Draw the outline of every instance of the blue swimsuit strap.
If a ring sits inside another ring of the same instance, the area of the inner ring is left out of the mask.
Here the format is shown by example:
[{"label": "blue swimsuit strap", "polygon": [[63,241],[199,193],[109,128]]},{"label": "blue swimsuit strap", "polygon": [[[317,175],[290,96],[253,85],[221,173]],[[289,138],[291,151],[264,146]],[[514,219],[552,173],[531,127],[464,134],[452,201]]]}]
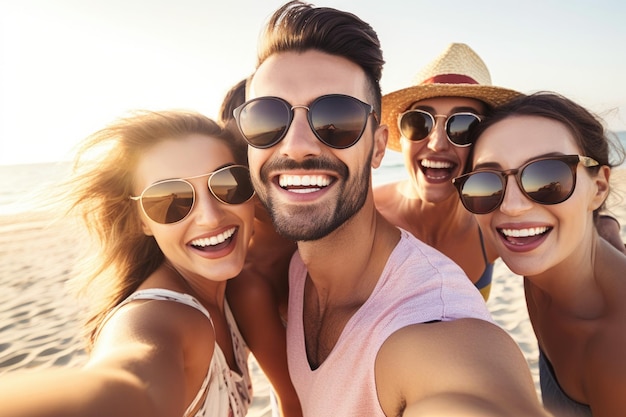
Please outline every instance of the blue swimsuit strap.
[{"label": "blue swimsuit strap", "polygon": [[479,237],[481,245],[481,248],[485,265],[485,269],[478,281],[474,284],[479,290],[490,285],[492,281],[494,263],[489,263],[487,256],[482,233],[479,227],[478,229]]},{"label": "blue swimsuit strap", "polygon": [[489,263],[487,256],[486,251],[484,244],[484,241],[482,233],[480,229],[480,227],[478,227],[478,231],[481,247],[481,249],[483,256],[484,261],[486,266],[490,264]]}]

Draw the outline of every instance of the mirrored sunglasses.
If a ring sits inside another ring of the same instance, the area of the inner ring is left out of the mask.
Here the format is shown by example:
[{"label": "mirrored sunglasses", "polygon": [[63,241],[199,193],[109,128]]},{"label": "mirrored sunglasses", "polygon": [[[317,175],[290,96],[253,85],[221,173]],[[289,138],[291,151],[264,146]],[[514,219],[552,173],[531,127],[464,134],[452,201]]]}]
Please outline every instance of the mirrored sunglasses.
[{"label": "mirrored sunglasses", "polygon": [[233,113],[240,131],[245,139],[251,146],[262,149],[274,146],[284,138],[294,118],[294,109],[301,108],[307,110],[307,117],[309,125],[317,138],[323,143],[331,148],[342,149],[353,146],[361,137],[365,129],[370,114],[375,114],[373,106],[348,95],[335,94],[318,97],[309,106],[297,105],[293,106],[286,101],[278,97],[261,97],[253,99],[236,108]]},{"label": "mirrored sunglasses", "polygon": [[246,166],[238,165],[231,165],[207,174],[184,178],[159,181],[146,187],[139,196],[129,196],[131,200],[139,201],[144,214],[153,221],[162,224],[173,224],[184,220],[191,212],[195,203],[196,195],[194,186],[188,180],[197,178],[208,177],[207,183],[209,191],[221,203],[233,205],[244,203],[252,198],[254,191],[250,177],[249,170]]},{"label": "mirrored sunglasses", "polygon": [[567,200],[573,193],[576,183],[576,174],[578,163],[582,163],[587,168],[600,165],[597,161],[589,157],[576,155],[559,156],[542,158],[531,161],[518,168],[501,171],[497,170],[482,170],[471,172],[453,179],[453,183],[459,194],[462,203],[467,210],[475,214],[486,214],[497,209],[503,202],[508,176],[512,175],[515,179],[519,188],[524,195],[532,201],[544,205],[558,204]]},{"label": "mirrored sunglasses", "polygon": [[409,140],[415,142],[425,139],[430,135],[435,126],[437,118],[445,118],[445,130],[449,141],[454,145],[458,147],[466,147],[470,145],[469,136],[469,130],[481,121],[478,115],[468,112],[459,112],[448,116],[444,115],[433,115],[424,110],[416,109],[412,109],[400,114],[398,118],[398,126],[401,134]]}]

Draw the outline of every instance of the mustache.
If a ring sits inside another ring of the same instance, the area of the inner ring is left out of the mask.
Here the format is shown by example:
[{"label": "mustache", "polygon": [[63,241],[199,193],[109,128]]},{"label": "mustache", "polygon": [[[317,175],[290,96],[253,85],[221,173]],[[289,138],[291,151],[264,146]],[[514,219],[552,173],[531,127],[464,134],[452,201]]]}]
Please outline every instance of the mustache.
[{"label": "mustache", "polygon": [[320,170],[336,172],[340,178],[347,178],[349,175],[348,167],[343,163],[324,157],[317,158],[312,158],[301,161],[296,161],[292,159],[283,158],[270,160],[263,165],[260,172],[262,180],[265,181],[269,178],[269,172],[276,170]]}]

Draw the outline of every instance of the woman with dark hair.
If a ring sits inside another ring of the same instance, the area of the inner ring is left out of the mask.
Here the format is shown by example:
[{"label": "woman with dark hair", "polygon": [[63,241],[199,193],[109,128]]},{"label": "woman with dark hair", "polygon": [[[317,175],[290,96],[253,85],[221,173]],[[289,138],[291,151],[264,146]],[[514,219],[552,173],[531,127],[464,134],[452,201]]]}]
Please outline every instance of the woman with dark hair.
[{"label": "woman with dark hair", "polygon": [[583,416],[606,417],[620,415],[626,407],[626,328],[626,280],[626,257],[606,240],[600,238],[595,221],[607,198],[612,164],[609,158],[611,145],[599,120],[583,107],[557,94],[538,93],[515,99],[499,108],[472,131],[473,145],[469,159],[471,172],[453,179],[462,203],[476,218],[486,239],[492,243],[507,266],[515,273],[523,276],[529,316],[539,343],[541,388],[545,407],[557,416]]}]

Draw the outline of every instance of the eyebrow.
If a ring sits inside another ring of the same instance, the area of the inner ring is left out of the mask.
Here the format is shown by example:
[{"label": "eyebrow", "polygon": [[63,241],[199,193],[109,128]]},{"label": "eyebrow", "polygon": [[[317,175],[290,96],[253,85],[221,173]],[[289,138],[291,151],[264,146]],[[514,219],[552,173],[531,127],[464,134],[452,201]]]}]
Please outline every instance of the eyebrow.
[{"label": "eyebrow", "polygon": [[[502,166],[497,162],[486,162],[475,165],[471,171],[482,169],[493,169],[502,170]],[[551,152],[546,154],[536,155],[524,161],[518,168],[526,164],[535,160],[547,157],[560,156],[567,155],[561,152]]]}]

